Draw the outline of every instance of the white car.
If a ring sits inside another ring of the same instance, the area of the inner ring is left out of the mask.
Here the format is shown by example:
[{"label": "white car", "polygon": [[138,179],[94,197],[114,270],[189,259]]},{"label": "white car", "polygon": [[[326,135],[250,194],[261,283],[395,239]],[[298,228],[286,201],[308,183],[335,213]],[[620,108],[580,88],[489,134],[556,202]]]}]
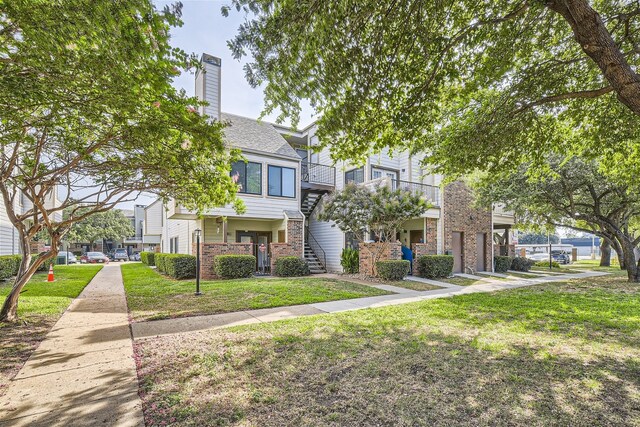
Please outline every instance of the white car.
[{"label": "white car", "polygon": [[534,254],[527,254],[527,258],[536,261],[548,261],[549,259],[549,254],[547,253],[538,253]]}]

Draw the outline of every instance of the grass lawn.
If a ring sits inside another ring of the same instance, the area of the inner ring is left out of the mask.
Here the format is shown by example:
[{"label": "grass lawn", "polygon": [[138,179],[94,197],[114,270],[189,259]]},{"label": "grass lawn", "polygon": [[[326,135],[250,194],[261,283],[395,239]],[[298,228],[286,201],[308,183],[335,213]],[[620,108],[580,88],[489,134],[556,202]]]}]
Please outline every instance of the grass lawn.
[{"label": "grass lawn", "polygon": [[146,339],[135,343],[146,425],[167,425],[305,426],[640,426],[640,285],[627,285],[618,275],[490,293],[478,293],[391,307],[299,318],[272,323]]},{"label": "grass lawn", "polygon": [[413,281],[409,280],[401,280],[399,281],[393,281],[383,283],[390,285],[404,288],[419,291],[427,291],[431,290],[442,289],[442,287],[426,283]]},{"label": "grass lawn", "polygon": [[[95,265],[55,266],[55,282],[51,283],[46,282],[47,272],[35,274],[24,288],[19,300],[18,313],[21,320],[18,324],[11,324],[0,322],[0,395],[8,382],[17,372],[32,352],[38,345],[71,302],[84,288],[102,267]],[[0,282],[0,295],[2,302],[11,289],[12,281]]]},{"label": "grass lawn", "polygon": [[161,275],[154,270],[142,264],[127,264],[121,266],[129,309],[134,320],[139,321],[223,313],[245,310],[303,304],[390,294],[388,292],[364,285],[334,279],[316,278],[256,278],[232,280],[201,281],[201,296],[195,297],[195,280],[177,281]]}]

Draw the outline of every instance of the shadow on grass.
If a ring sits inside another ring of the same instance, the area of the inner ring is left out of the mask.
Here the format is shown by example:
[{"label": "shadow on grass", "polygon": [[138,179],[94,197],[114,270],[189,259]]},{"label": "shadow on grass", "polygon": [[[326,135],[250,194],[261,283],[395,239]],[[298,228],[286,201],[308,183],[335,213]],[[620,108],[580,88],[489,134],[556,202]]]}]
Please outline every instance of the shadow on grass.
[{"label": "shadow on grass", "polygon": [[638,291],[624,287],[609,290],[572,283],[570,288],[557,284],[492,294],[477,294],[404,306],[304,318],[225,331],[203,332],[143,340],[136,343],[146,421],[151,426],[163,421],[177,425],[236,425],[253,424],[265,426],[330,425],[368,426],[535,425],[638,425],[640,421],[640,352],[638,348]]}]

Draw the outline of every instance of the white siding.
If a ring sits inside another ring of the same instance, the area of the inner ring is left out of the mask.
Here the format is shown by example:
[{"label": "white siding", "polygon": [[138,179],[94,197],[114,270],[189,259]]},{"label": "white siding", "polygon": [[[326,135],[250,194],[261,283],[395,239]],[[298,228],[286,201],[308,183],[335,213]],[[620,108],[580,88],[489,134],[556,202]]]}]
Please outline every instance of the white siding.
[{"label": "white siding", "polygon": [[[245,152],[244,156],[248,161],[262,163],[262,195],[237,194],[244,201],[246,208],[246,212],[242,215],[237,215],[231,206],[210,210],[205,214],[215,216],[223,216],[241,218],[272,219],[284,219],[283,210],[290,210],[299,211],[301,190],[300,185],[300,161],[264,156]],[[268,165],[282,166],[296,169],[296,198],[291,198],[268,196]]]},{"label": "white siding", "polygon": [[161,248],[162,253],[170,253],[170,239],[178,237],[178,244],[177,253],[186,254],[191,254],[192,250],[192,238],[193,232],[197,227],[197,221],[193,220],[183,220],[167,219],[164,230]]},{"label": "white siding", "polygon": [[0,197],[0,255],[7,255],[18,254],[19,250],[17,230],[13,226],[8,218],[4,202]]},{"label": "white siding", "polygon": [[163,228],[163,218],[165,209],[160,199],[158,199],[145,208],[144,225],[144,229],[143,233],[146,235],[158,235],[162,234]]},{"label": "white siding", "polygon": [[[336,226],[332,228],[333,222],[317,221],[317,209],[311,216],[309,223],[309,229],[311,233],[325,252],[327,263],[326,269],[330,272],[342,272],[342,267],[340,264],[340,259],[341,253],[344,247],[344,233]],[[309,238],[309,243],[314,250],[317,256],[321,258],[321,252],[314,248],[313,241]]]}]

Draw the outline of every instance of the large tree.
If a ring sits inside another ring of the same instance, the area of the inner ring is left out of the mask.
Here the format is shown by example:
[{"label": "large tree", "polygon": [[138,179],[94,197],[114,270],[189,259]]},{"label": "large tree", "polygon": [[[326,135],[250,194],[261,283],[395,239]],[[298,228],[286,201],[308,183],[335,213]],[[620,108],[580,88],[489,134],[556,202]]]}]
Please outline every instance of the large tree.
[{"label": "large tree", "polygon": [[611,244],[618,254],[621,265],[627,271],[629,281],[640,282],[640,270],[635,251],[640,243],[640,229],[638,222],[640,211],[640,186],[636,184],[630,186],[618,184],[607,179],[601,173],[597,162],[573,158],[567,161],[560,156],[547,156],[548,173],[540,175],[531,170],[530,165],[524,164],[510,172],[505,172],[500,175],[486,174],[477,177],[473,182],[479,203],[486,203],[491,201],[504,203],[508,209],[512,209],[522,224],[539,225],[544,224],[554,227],[566,227],[578,231],[596,234]]},{"label": "large tree", "polygon": [[229,44],[237,57],[250,56],[246,69],[247,80],[254,86],[265,84],[266,112],[281,110],[281,118],[299,118],[301,99],[308,99],[318,117],[320,139],[329,145],[335,159],[362,160],[371,150],[378,151],[386,147],[428,153],[428,162],[441,172],[458,175],[478,168],[496,170],[515,166],[524,160],[542,163],[540,153],[554,148],[572,155],[593,156],[606,152],[600,167],[626,173],[624,179],[640,174],[640,76],[634,71],[640,60],[640,3],[626,0],[456,0],[428,1],[363,0],[353,1],[233,0],[233,6],[251,13]]},{"label": "large tree", "polygon": [[[80,221],[73,223],[67,234],[65,236],[65,240],[76,243],[90,243],[92,248],[95,242],[102,240],[117,240],[134,235],[135,231],[130,219],[126,217],[120,209],[114,209],[107,211],[93,214]],[[63,213],[66,219],[69,215],[69,211]]]},{"label": "large tree", "polygon": [[[35,1],[27,0],[0,1],[0,196],[12,224],[17,230],[23,259],[13,286],[0,312],[0,321],[15,321],[20,291],[40,265],[55,256],[60,242],[73,224],[97,212],[107,211],[120,202],[135,199],[140,192],[149,191],[195,210],[235,202],[236,187],[230,176],[230,163],[238,159],[238,153],[225,148],[222,137],[223,125],[196,114],[198,101],[173,88],[172,81],[176,75],[194,65],[196,59],[169,45],[169,29],[180,24],[180,5],[157,10],[150,0],[106,1],[78,0]],[[31,239],[44,233],[51,244],[51,250],[39,257],[32,257]]]}]

